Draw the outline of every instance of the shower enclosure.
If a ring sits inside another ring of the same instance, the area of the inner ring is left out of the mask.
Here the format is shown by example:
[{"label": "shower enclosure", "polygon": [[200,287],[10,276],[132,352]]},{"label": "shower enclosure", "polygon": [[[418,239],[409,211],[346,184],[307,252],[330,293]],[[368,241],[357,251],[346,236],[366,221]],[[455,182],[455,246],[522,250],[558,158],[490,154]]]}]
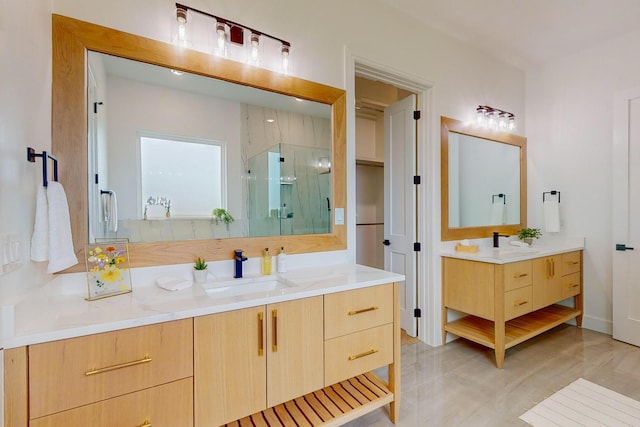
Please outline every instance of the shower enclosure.
[{"label": "shower enclosure", "polygon": [[248,159],[249,195],[249,236],[291,235],[325,233],[331,232],[331,177],[330,150],[281,143]]}]

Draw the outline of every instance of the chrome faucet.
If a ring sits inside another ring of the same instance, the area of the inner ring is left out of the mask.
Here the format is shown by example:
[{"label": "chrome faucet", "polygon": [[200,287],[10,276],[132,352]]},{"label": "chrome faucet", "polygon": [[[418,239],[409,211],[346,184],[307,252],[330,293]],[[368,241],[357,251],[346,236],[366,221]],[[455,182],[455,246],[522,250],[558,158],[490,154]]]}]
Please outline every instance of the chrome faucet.
[{"label": "chrome faucet", "polygon": [[237,249],[235,250],[234,251],[234,257],[235,271],[234,278],[242,278],[243,276],[242,266],[242,262],[246,261],[247,257],[243,256],[243,250]]}]

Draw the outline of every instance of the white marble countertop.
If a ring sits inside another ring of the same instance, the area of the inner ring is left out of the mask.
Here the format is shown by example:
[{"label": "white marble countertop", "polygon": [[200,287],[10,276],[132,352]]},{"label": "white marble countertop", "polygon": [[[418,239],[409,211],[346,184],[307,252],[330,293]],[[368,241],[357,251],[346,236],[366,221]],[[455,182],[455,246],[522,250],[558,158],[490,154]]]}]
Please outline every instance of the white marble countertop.
[{"label": "white marble countertop", "polygon": [[[168,291],[155,285],[159,277],[175,277],[191,281],[191,265],[186,265],[132,269],[133,292],[93,301],[87,301],[86,273],[78,273],[59,275],[42,287],[24,296],[13,305],[0,307],[2,326],[0,333],[0,347],[10,348],[180,319],[337,292],[405,280],[403,275],[354,264],[341,264],[302,268],[270,276],[246,275],[244,279],[234,279],[230,277],[212,277],[205,285],[195,284],[188,288],[176,291]],[[277,282],[279,287],[270,290],[266,288]]]},{"label": "white marble countertop", "polygon": [[454,258],[497,264],[503,264],[531,259],[584,249],[584,238],[578,237],[573,237],[569,238],[544,238],[537,240],[529,247],[512,246],[509,242],[514,238],[507,239],[501,238],[499,248],[494,248],[487,243],[487,239],[479,239],[470,243],[479,245],[479,251],[474,253],[456,251],[455,247],[460,241],[442,242],[440,249],[440,256]]}]

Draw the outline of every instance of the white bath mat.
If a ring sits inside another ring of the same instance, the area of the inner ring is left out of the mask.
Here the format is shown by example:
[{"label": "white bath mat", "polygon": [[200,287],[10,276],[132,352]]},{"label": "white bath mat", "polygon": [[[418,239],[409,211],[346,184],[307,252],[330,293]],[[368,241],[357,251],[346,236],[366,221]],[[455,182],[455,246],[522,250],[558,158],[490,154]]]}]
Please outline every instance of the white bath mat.
[{"label": "white bath mat", "polygon": [[580,378],[543,401],[522,415],[520,419],[536,427],[557,426],[567,427],[576,426],[605,426],[609,427],[626,426],[640,426],[640,402]]}]

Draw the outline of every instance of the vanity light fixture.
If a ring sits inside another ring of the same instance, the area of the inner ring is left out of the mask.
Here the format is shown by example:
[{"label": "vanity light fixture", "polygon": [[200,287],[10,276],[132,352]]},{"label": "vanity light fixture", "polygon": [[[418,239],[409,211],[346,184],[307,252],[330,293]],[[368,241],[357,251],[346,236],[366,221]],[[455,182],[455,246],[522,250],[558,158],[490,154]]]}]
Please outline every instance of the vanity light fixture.
[{"label": "vanity light fixture", "polygon": [[513,131],[515,128],[515,115],[512,113],[485,105],[479,105],[476,109],[476,122],[479,126],[488,128],[493,130],[508,131]]},{"label": "vanity light fixture", "polygon": [[[176,2],[176,28],[171,36],[174,44],[184,47],[190,47],[193,43],[188,39],[189,33],[187,27],[188,13],[196,13],[215,20],[215,38],[214,46],[206,50],[212,51],[215,55],[261,67],[279,71],[285,74],[289,74],[291,66],[290,62],[291,44],[287,41],[241,24]],[[195,49],[200,48],[204,50],[205,46],[194,46]],[[233,46],[241,47],[242,49],[234,48]]]}]

